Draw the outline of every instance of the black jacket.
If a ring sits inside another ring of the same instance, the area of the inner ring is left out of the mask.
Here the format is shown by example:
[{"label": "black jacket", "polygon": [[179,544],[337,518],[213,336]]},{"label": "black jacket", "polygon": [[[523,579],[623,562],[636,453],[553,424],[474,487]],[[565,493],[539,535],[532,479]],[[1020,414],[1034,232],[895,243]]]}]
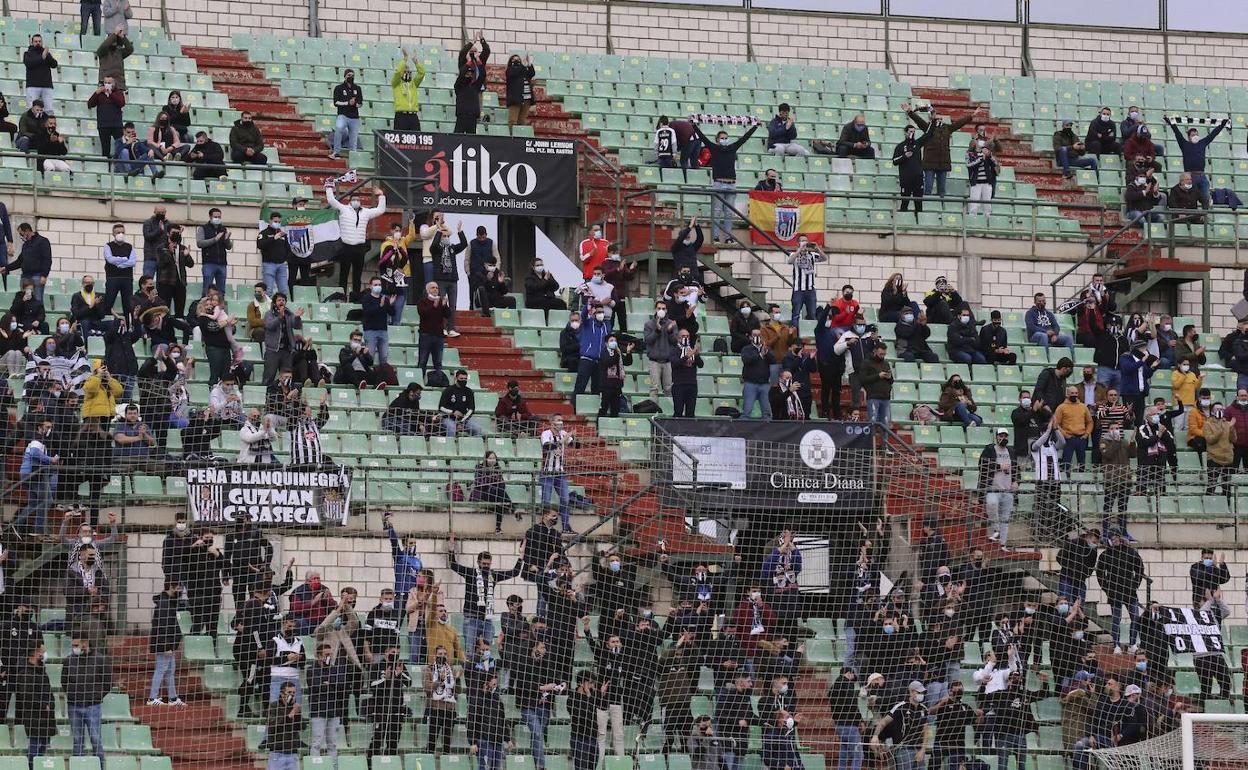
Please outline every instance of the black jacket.
[{"label": "black jacket", "polygon": [[10,684],[16,696],[16,722],[24,726],[28,738],[47,740],[57,733],[53,692],[46,668],[43,664],[32,665],[24,659],[10,673]]},{"label": "black jacket", "polygon": [[191,256],[189,250],[183,244],[173,244],[167,242],[157,250],[157,273],[155,277],[158,284],[173,286],[185,286],[187,282],[187,269],[194,266],[194,260]]},{"label": "black jacket", "polygon": [[293,717],[290,713],[294,704],[287,705],[275,700],[268,706],[267,717],[267,730],[263,744],[271,753],[298,754],[304,745],[300,737],[305,721],[301,713]]},{"label": "black jacket", "polygon": [[1083,583],[1090,577],[1097,564],[1097,549],[1081,538],[1069,539],[1063,543],[1056,556],[1056,560],[1061,568],[1062,575],[1078,583]]},{"label": "black jacket", "polygon": [[682,267],[696,268],[698,261],[697,254],[704,242],[704,236],[701,226],[696,224],[693,228],[694,241],[690,244],[684,243],[690,233],[690,228],[686,227],[679,231],[672,243],[671,250],[675,271],[679,272]]},{"label": "black jacket", "polygon": [[[923,147],[931,136],[930,132],[922,134],[918,139],[905,139],[896,145],[893,154],[892,161],[893,165],[898,167],[899,177],[906,180],[913,180],[923,178]],[[910,158],[905,155],[906,151],[911,153]]]},{"label": "black jacket", "polygon": [[160,654],[175,650],[181,645],[183,635],[178,618],[178,612],[184,604],[178,597],[163,592],[153,595],[154,608],[149,637],[149,653]]},{"label": "black jacket", "polygon": [[1033,401],[1039,400],[1046,404],[1052,412],[1063,400],[1065,396],[1065,380],[1057,375],[1055,367],[1046,367],[1039,376],[1032,392]]},{"label": "black jacket", "polygon": [[276,237],[281,230],[276,230],[269,225],[259,232],[257,239],[257,247],[261,254],[263,264],[283,264],[289,261],[291,254],[289,242],[286,237]]},{"label": "black jacket", "polygon": [[455,97],[455,116],[460,117],[479,118],[481,110],[480,92],[485,82],[486,76],[486,68],[483,62],[479,66],[469,63],[462,66],[453,86]]},{"label": "black jacket", "polygon": [[475,698],[469,698],[468,737],[469,745],[477,745],[481,742],[496,744],[505,744],[510,740],[511,732],[504,705],[497,689],[488,692],[482,689]]},{"label": "black jacket", "polygon": [[1120,546],[1112,546],[1101,553],[1097,561],[1095,570],[1101,587],[1109,600],[1135,600],[1139,586],[1145,574],[1142,559],[1134,548],[1124,544]]},{"label": "black jacket", "polygon": [[309,713],[312,718],[347,719],[348,696],[350,691],[345,663],[336,660],[328,665],[318,662],[306,670],[306,695]]},{"label": "black jacket", "polygon": [[532,269],[525,278],[524,285],[525,298],[526,304],[535,306],[542,300],[548,300],[555,297],[560,288],[558,282],[549,272],[539,275]]},{"label": "black jacket", "polygon": [[531,81],[536,75],[534,66],[526,65],[521,62],[507,64],[505,73],[506,83],[505,102],[507,106],[520,105],[526,103],[532,103],[534,96]]},{"label": "black jacket", "polygon": [[[359,108],[363,103],[362,91],[359,85],[354,83],[343,82],[334,87],[332,96],[338,114],[354,120],[359,118]],[[352,99],[356,100],[354,105],[349,103]]]},{"label": "black jacket", "polygon": [[736,170],[737,152],[742,145],[747,142],[761,124],[752,125],[747,132],[737,140],[726,145],[721,145],[709,138],[702,132],[701,127],[695,124],[694,129],[700,139],[711,154],[710,163],[712,180],[719,181],[736,181]]},{"label": "black jacket", "polygon": [[1004,326],[999,326],[989,323],[982,326],[979,331],[979,351],[987,355],[1001,348],[1008,347],[1008,333]]},{"label": "black jacket", "polygon": [[70,655],[65,660],[62,676],[67,703],[71,705],[99,705],[113,687],[113,672],[107,657],[92,649],[88,654]]},{"label": "black jacket", "polygon": [[52,253],[49,240],[35,231],[30,239],[22,243],[16,260],[7,264],[10,272],[20,269],[21,276],[46,276],[50,274],[52,267]]},{"label": "black jacket", "polygon": [[979,347],[979,341],[975,326],[971,323],[963,323],[959,321],[950,325],[947,331],[947,346],[950,353],[961,352],[971,353],[977,351]]},{"label": "black jacket", "polygon": [[23,53],[23,62],[26,71],[25,84],[27,88],[53,88],[52,69],[58,68],[58,62],[49,51],[45,58],[43,48],[37,49],[31,46]]}]

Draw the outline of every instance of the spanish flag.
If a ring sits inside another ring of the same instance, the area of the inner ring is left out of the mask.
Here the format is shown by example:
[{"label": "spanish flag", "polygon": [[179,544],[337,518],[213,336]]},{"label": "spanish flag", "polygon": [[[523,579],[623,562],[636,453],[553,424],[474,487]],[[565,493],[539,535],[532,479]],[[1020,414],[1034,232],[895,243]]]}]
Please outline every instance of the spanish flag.
[{"label": "spanish flag", "polygon": [[757,230],[751,230],[752,243],[758,245],[770,245],[759,230],[769,234],[782,245],[795,247],[799,235],[805,235],[810,242],[820,245],[824,244],[824,194],[815,192],[772,192],[755,190],[749,193],[749,218]]}]

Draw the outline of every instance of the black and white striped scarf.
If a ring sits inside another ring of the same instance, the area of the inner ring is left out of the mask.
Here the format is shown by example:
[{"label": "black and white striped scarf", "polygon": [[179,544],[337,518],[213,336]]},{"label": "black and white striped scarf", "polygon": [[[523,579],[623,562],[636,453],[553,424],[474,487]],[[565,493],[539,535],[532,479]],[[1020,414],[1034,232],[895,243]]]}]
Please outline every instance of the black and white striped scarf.
[{"label": "black and white striped scarf", "polygon": [[1227,130],[1229,131],[1232,127],[1230,116],[1222,117],[1199,117],[1179,115],[1170,115],[1168,118],[1169,122],[1175,125],[1186,125],[1215,126],[1225,121],[1227,122]]},{"label": "black and white striped scarf", "polygon": [[758,118],[750,115],[731,115],[704,113],[695,113],[689,115],[689,120],[695,124],[707,124],[751,126],[758,125],[762,122]]}]

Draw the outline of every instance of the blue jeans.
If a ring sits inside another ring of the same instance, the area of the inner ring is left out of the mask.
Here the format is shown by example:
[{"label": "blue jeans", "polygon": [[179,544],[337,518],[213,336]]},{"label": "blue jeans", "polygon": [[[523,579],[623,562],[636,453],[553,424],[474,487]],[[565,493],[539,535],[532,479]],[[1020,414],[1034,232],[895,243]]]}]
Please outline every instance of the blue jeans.
[{"label": "blue jeans", "polygon": [[1134,210],[1127,210],[1126,217],[1128,221],[1133,223],[1142,219],[1148,222],[1158,223],[1162,221],[1162,215],[1151,211],[1145,212]]},{"label": "blue jeans", "polygon": [[294,697],[296,703],[302,703],[301,698],[301,685],[299,676],[289,677],[274,675],[270,677],[269,700],[271,702],[277,700],[283,685],[289,682],[294,685]]},{"label": "blue jeans", "polygon": [[482,618],[464,617],[463,622],[463,627],[465,646],[465,655],[470,656],[475,655],[477,640],[483,637],[492,647],[494,640],[494,630],[492,621]]},{"label": "blue jeans", "polygon": [[154,175],[159,171],[159,166],[154,160],[154,155],[146,142],[140,141],[127,149],[120,141],[116,145],[115,156],[117,160],[116,166],[122,173],[127,174],[137,172],[142,172],[146,167],[147,173]]},{"label": "blue jeans", "polygon": [[[477,744],[478,748],[478,770],[501,770],[505,752],[505,746],[502,742],[484,741],[479,740]],[[296,767],[290,770],[297,770]]]},{"label": "blue jeans", "polygon": [[541,505],[543,510],[547,509],[550,502],[552,490],[558,491],[560,508],[559,510],[562,525],[565,530],[570,530],[569,486],[567,476],[563,474],[551,475],[539,474],[539,482],[541,489]]},{"label": "blue jeans", "polygon": [[954,361],[967,364],[983,364],[987,363],[986,359],[981,352],[973,350],[969,351],[963,350],[951,351],[951,357]]},{"label": "blue jeans", "polygon": [[851,725],[838,724],[836,728],[839,743],[838,752],[837,770],[861,770],[863,759],[863,752],[860,732],[857,724]]},{"label": "blue jeans", "polygon": [[762,419],[769,420],[773,418],[769,398],[770,385],[766,383],[756,383],[744,382],[743,387],[743,398],[742,417],[752,419],[755,402],[759,404]]},{"label": "blue jeans", "polygon": [[27,503],[18,513],[13,522],[15,527],[22,526],[33,514],[34,520],[31,528],[38,533],[43,531],[46,513],[51,504],[57,480],[57,473],[50,471],[29,474],[24,480],[27,497]]},{"label": "blue jeans", "polygon": [[1010,733],[999,733],[995,736],[997,765],[997,770],[1006,770],[1011,753],[1015,758],[1018,770],[1026,770],[1026,740],[1024,734]]},{"label": "blue jeans", "polygon": [[442,370],[443,354],[445,343],[444,335],[420,333],[418,344],[418,366],[423,373],[427,370],[427,366],[431,357],[433,362],[433,369]]},{"label": "blue jeans", "polygon": [[84,731],[89,735],[94,753],[99,758],[102,769],[105,763],[105,758],[101,732],[101,708],[100,704],[90,705],[79,705],[69,704],[68,713],[72,737],[72,756],[82,756],[84,749]]},{"label": "blue jeans", "polygon": [[427,653],[426,649],[425,632],[423,625],[416,630],[408,632],[409,656],[409,662],[414,665],[423,665],[426,661]]},{"label": "blue jeans", "polygon": [[1087,155],[1083,156],[1072,157],[1070,153],[1070,148],[1063,146],[1056,149],[1056,157],[1058,164],[1062,169],[1064,174],[1070,175],[1070,166],[1082,168],[1090,168],[1095,171],[1098,169],[1097,162],[1094,156]]},{"label": "blue jeans", "polygon": [[1116,368],[1097,365],[1096,383],[1105,385],[1107,389],[1119,389],[1121,382],[1121,372]]},{"label": "blue jeans", "polygon": [[[731,239],[732,235],[733,212],[729,207],[735,205],[736,189],[735,184],[712,181],[711,188],[717,193],[712,199],[711,228],[713,241],[721,242]],[[720,237],[722,231],[724,238]]]},{"label": "blue jeans", "polygon": [[817,306],[817,298],[816,291],[812,289],[810,290],[794,290],[792,293],[792,312],[791,325],[797,326],[799,317],[799,311],[805,310],[804,319],[809,320],[814,319]]},{"label": "blue jeans", "polygon": [[1066,439],[1061,459],[1061,465],[1069,469],[1072,455],[1076,457],[1079,465],[1081,469],[1086,468],[1086,453],[1088,441],[1086,437],[1080,436],[1071,436]]},{"label": "blue jeans", "polygon": [[289,287],[288,283],[289,267],[287,263],[262,263],[262,273],[264,282],[270,294],[280,291],[289,298]]},{"label": "blue jeans", "polygon": [[1124,606],[1131,621],[1129,636],[1129,645],[1134,645],[1138,639],[1138,629],[1139,607],[1137,601],[1125,602],[1110,598],[1109,602],[1111,614],[1111,633],[1115,645],[1121,645],[1120,627],[1121,623],[1121,610]]},{"label": "blue jeans", "polygon": [[358,117],[353,119],[343,115],[337,115],[333,136],[333,152],[337,153],[343,148],[342,139],[344,134],[348,137],[347,150],[354,150],[359,148],[359,136],[361,121]]},{"label": "blue jeans", "polygon": [[947,171],[924,170],[924,196],[930,196],[935,188],[939,197],[943,198],[946,194]]},{"label": "blue jeans", "polygon": [[957,402],[954,408],[958,417],[962,422],[964,426],[975,425],[982,425],[984,419],[969,409],[965,403]]},{"label": "blue jeans", "polygon": [[267,759],[266,770],[299,770],[299,756],[296,754],[292,754],[273,752],[269,752]]},{"label": "blue jeans", "polygon": [[445,417],[442,422],[444,429],[449,437],[454,437],[460,432],[466,433],[473,436],[484,436],[484,432],[476,422],[470,419],[457,421],[449,417]]},{"label": "blue jeans", "polygon": [[1086,581],[1079,581],[1059,573],[1058,590],[1059,596],[1064,596],[1071,600],[1079,599],[1086,602],[1086,594],[1087,592]]},{"label": "blue jeans", "polygon": [[175,680],[176,660],[176,653],[165,652],[156,654],[156,664],[149,690],[149,700],[155,700],[159,698],[161,685],[164,684],[169,701],[178,700]]},{"label": "blue jeans", "polygon": [[535,767],[542,770],[546,767],[546,757],[544,751],[544,738],[546,729],[550,721],[550,711],[544,707],[534,709],[523,709],[521,713],[524,722],[530,733],[530,750],[533,757]]},{"label": "blue jeans", "polygon": [[379,363],[387,363],[389,350],[388,341],[388,330],[365,330],[362,332],[365,343],[375,355]]},{"label": "blue jeans", "polygon": [[[1073,767],[1077,770],[1087,770],[1091,767],[1092,763],[1090,756],[1087,752],[1092,747],[1087,737],[1081,738],[1074,744],[1073,749],[1075,753],[1073,759]],[[1112,744],[1108,735],[1095,735],[1096,741],[1096,748],[1111,748]]]},{"label": "blue jeans", "polygon": [[[1045,348],[1049,348],[1051,343],[1047,333],[1038,331],[1030,336],[1030,342]],[[1068,334],[1058,332],[1056,336],[1054,344],[1073,349],[1074,342],[1072,337]]]},{"label": "blue jeans", "polygon": [[1191,172],[1194,188],[1199,194],[1201,200],[1205,206],[1210,206],[1210,185],[1208,177],[1203,172]]},{"label": "blue jeans", "polygon": [[725,750],[722,755],[723,766],[729,770],[740,770],[741,766],[741,757],[736,751],[730,750]]},{"label": "blue jeans", "polygon": [[45,756],[50,741],[46,739],[40,739],[28,738],[28,745],[26,754],[28,761],[28,766],[33,769],[33,761],[34,757]]},{"label": "blue jeans", "polygon": [[394,301],[391,307],[389,325],[400,325],[402,321],[403,312],[407,302],[406,289],[401,287],[399,293],[394,296]]},{"label": "blue jeans", "polygon": [[925,764],[916,761],[916,755],[919,749],[912,747],[894,747],[893,754],[895,765],[895,770],[921,770]]},{"label": "blue jeans", "polygon": [[204,293],[206,296],[208,288],[215,288],[224,295],[226,290],[227,268],[225,264],[205,263],[201,265],[204,288]]},{"label": "blue jeans", "polygon": [[878,423],[886,427],[891,428],[891,401],[884,399],[866,399],[868,421],[874,423]]}]

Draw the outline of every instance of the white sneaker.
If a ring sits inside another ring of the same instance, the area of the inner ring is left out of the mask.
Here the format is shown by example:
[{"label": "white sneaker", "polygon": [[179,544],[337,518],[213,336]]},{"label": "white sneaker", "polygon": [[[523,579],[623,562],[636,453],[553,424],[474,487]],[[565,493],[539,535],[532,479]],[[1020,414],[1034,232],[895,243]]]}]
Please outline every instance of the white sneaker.
[{"label": "white sneaker", "polygon": [[178,707],[186,707],[187,705],[183,700],[179,698],[175,698],[174,700],[170,701],[167,705]]},{"label": "white sneaker", "polygon": [[447,337],[452,337],[452,338],[461,336],[461,333],[456,330],[449,330],[445,333]]},{"label": "white sneaker", "polygon": [[149,699],[146,703],[146,705],[151,706],[162,706],[166,705],[164,700],[159,698],[155,699]]},{"label": "white sneaker", "polygon": [[1113,652],[1115,654],[1122,654],[1123,652],[1121,645],[1115,645]]},{"label": "white sneaker", "polygon": [[1136,654],[1139,650],[1139,644],[1133,644],[1127,649],[1128,653],[1132,654]]},{"label": "white sneaker", "polygon": [[995,531],[988,535],[987,539],[991,542],[995,542],[999,540],[999,532]]}]

